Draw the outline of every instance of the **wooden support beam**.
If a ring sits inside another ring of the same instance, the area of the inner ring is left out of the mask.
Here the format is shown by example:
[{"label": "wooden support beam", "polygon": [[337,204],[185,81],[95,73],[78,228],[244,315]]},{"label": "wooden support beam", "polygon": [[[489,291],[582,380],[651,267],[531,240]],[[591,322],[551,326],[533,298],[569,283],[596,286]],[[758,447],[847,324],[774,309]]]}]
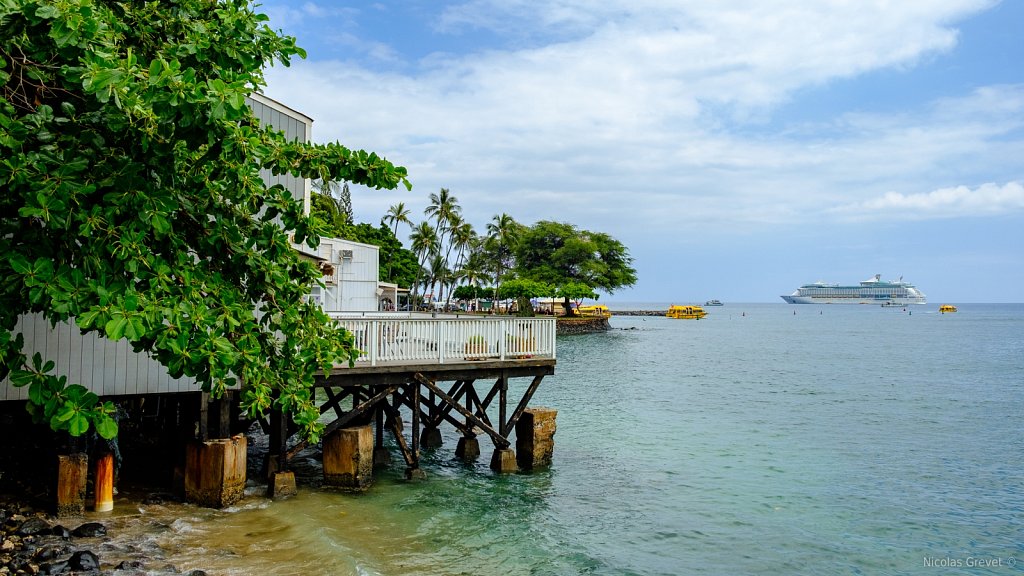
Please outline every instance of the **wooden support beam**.
[{"label": "wooden support beam", "polygon": [[491,388],[489,392],[482,402],[479,402],[483,410],[487,409],[495,396],[498,392],[500,388],[501,379],[499,378]]},{"label": "wooden support beam", "polygon": [[204,391],[200,396],[199,404],[198,408],[199,412],[198,433],[198,441],[206,441],[210,439],[209,426],[209,412],[210,394]]},{"label": "wooden support beam", "polygon": [[420,434],[420,411],[419,407],[420,401],[420,392],[419,379],[415,379],[409,386],[409,397],[410,403],[413,408],[412,411],[411,450],[417,462],[420,454],[419,446]]},{"label": "wooden support beam", "polygon": [[418,459],[414,458],[412,453],[402,434],[401,421],[401,417],[397,410],[389,405],[385,405],[385,410],[389,415],[392,423],[393,433],[405,460],[407,467],[411,469],[418,468]]},{"label": "wooden support beam", "polygon": [[[323,433],[324,436],[346,426],[356,419],[372,409],[377,403],[382,401],[396,390],[399,386],[389,386],[363,402],[355,409],[345,413],[335,421],[325,426]],[[300,451],[308,446],[308,441],[304,439],[298,442],[292,449],[287,451],[286,454],[289,459]]]},{"label": "wooden support beam", "polygon": [[499,425],[498,430],[503,432],[506,428],[507,422],[506,418],[507,404],[508,380],[506,376],[502,375],[499,379],[498,383],[499,387]]},{"label": "wooden support beam", "polygon": [[272,478],[275,473],[286,471],[288,458],[287,452],[287,440],[289,435],[287,429],[287,414],[277,408],[272,408],[269,417],[270,422],[269,431],[269,442],[267,458],[264,467],[264,474],[266,478]]},{"label": "wooden support beam", "polygon": [[114,457],[110,452],[97,458],[94,469],[94,511],[99,512],[107,512],[112,511],[114,506],[113,497]]},{"label": "wooden support beam", "polygon": [[[448,417],[454,408],[454,404],[450,403],[441,403],[443,404],[434,411],[435,416],[430,423],[431,426],[436,427],[444,420],[452,421],[452,419]],[[458,380],[448,391],[448,395],[453,399],[454,403],[458,403],[462,397],[466,394],[466,381],[462,380]]]},{"label": "wooden support beam", "polygon": [[431,381],[420,373],[416,373],[414,377],[417,381],[427,388],[432,390],[440,397],[451,405],[472,423],[490,436],[496,447],[506,448],[511,445],[510,441],[493,428],[464,407],[456,402],[449,396],[441,390]]},{"label": "wooden support beam", "polygon": [[58,517],[79,516],[85,513],[85,502],[88,471],[88,456],[84,453],[79,452],[66,455],[58,455],[57,484],[55,499],[56,514]]},{"label": "wooden support beam", "polygon": [[341,401],[345,399],[350,393],[346,389],[342,389],[342,392],[340,396],[336,394],[333,389],[329,387],[322,388],[329,399],[320,408],[321,415],[330,409],[333,409],[337,417],[339,418],[343,417],[344,413],[340,405]]},{"label": "wooden support beam", "polygon": [[[476,393],[475,389],[471,388],[466,394],[472,394],[473,401],[476,405],[476,409],[472,411],[474,415],[489,426],[493,426],[486,411],[487,407],[487,404],[480,401],[479,397]],[[491,398],[496,390],[496,383],[492,389],[492,394],[487,397]]]},{"label": "wooden support beam", "polygon": [[501,431],[503,435],[507,437],[515,427],[529,403],[544,377],[544,375],[536,375],[528,387],[513,414]]}]

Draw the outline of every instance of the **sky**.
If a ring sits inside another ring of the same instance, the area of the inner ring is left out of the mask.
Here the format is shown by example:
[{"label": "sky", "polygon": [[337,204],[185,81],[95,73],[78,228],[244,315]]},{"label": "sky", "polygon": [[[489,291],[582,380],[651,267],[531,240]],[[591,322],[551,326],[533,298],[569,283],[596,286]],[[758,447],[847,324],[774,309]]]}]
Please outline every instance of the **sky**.
[{"label": "sky", "polygon": [[271,28],[295,37],[308,58],[267,68],[265,94],[313,118],[313,140],[373,151],[408,169],[413,191],[351,188],[355,220],[378,223],[390,206],[403,201],[420,222],[430,194],[448,187],[479,234],[496,214],[507,213],[524,225],[550,219],[615,237],[627,247],[638,275],[636,286],[601,295],[601,302],[776,302],[806,282],[855,283],[875,275],[914,283],[933,303],[1024,302],[1024,33],[1024,2],[1017,0],[673,0],[504,0],[351,2],[263,0],[255,9],[268,15]]}]

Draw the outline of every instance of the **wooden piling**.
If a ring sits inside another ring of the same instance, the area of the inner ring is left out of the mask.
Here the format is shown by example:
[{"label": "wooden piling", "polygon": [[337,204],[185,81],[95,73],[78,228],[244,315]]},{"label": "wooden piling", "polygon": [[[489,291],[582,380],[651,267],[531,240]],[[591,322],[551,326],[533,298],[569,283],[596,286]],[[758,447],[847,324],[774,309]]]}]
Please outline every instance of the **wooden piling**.
[{"label": "wooden piling", "polygon": [[113,454],[105,454],[97,459],[94,470],[94,511],[99,512],[108,512],[113,510],[113,489],[114,467],[114,458]]},{"label": "wooden piling", "polygon": [[88,456],[84,453],[74,453],[65,455],[58,455],[58,471],[56,497],[56,515],[59,517],[84,515],[85,509],[86,490],[88,471]]}]

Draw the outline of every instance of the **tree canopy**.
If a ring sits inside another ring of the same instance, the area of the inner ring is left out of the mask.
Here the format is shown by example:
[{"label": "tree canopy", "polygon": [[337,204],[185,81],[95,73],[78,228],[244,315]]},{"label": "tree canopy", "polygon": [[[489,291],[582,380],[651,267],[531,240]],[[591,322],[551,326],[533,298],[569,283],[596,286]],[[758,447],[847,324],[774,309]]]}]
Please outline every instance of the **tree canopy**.
[{"label": "tree canopy", "polygon": [[572,283],[579,283],[591,288],[613,293],[616,289],[631,286],[636,282],[636,272],[631,265],[632,259],[624,245],[607,234],[581,230],[572,224],[547,221],[541,221],[520,231],[516,245],[516,271],[519,276],[562,287]]},{"label": "tree canopy", "polygon": [[305,55],[292,38],[274,33],[247,0],[178,0],[170,2],[118,3],[83,0],[7,0],[0,3],[0,188],[0,376],[30,387],[30,408],[38,419],[77,436],[93,426],[106,438],[116,434],[109,404],[57,373],[45,358],[26,359],[16,324],[22,314],[39,313],[52,322],[71,321],[81,330],[128,342],[166,365],[172,376],[193,376],[201,388],[216,395],[241,384],[243,406],[254,416],[274,405],[289,412],[309,437],[323,429],[309,393],[315,370],[354,360],[353,339],[304,298],[320,274],[293,249],[290,240],[316,247],[318,229],[284,187],[265,185],[259,171],[360,184],[381,190],[409,186],[406,170],[372,153],[341,146],[287,141],[283,134],[257,122],[245,99],[265,84],[262,67]]}]

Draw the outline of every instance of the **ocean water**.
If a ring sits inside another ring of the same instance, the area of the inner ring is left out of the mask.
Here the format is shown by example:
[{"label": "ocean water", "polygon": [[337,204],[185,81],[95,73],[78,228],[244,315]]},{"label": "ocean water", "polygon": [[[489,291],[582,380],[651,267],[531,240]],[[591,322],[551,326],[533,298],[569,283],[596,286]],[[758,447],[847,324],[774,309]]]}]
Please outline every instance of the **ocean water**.
[{"label": "ocean water", "polygon": [[[937,304],[900,308],[729,303],[699,321],[614,316],[609,333],[559,337],[556,375],[546,378],[532,403],[559,409],[553,467],[533,474],[495,475],[487,467],[490,444],[481,438],[482,460],[471,466],[454,459],[455,432],[445,428],[445,447],[423,453],[427,480],[404,481],[400,468],[380,474],[368,492],[355,494],[301,487],[298,497],[270,502],[255,487],[240,505],[224,511],[119,500],[109,524],[117,546],[132,547],[185,569],[201,568],[212,574],[465,575],[888,574],[1014,574],[1024,570],[1024,305],[959,305],[958,313],[940,315]],[[316,474],[317,462],[310,456],[295,462],[300,474]],[[528,383],[513,381],[512,398]]]}]

